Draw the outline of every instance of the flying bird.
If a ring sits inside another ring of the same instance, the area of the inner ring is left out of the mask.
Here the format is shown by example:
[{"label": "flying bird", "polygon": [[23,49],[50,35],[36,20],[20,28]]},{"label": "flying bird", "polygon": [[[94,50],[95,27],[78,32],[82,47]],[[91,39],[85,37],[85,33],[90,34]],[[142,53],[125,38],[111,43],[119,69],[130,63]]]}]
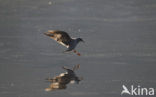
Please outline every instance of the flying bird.
[{"label": "flying bird", "polygon": [[60,44],[68,48],[67,49],[67,50],[63,52],[67,52],[72,51],[78,55],[79,57],[81,54],[75,50],[76,47],[79,42],[84,42],[82,38],[71,38],[68,34],[67,32],[56,30],[48,30],[48,32],[43,33],[47,36],[48,36],[59,43]]},{"label": "flying bird", "polygon": [[72,82],[77,82],[75,83],[79,84],[79,82],[83,79],[78,77],[77,76],[74,71],[78,69],[79,69],[80,65],[79,64],[75,66],[74,65],[73,69],[65,68],[67,67],[62,67],[63,69],[67,71],[68,72],[62,73],[60,75],[53,78],[51,78],[45,79],[51,83],[49,87],[50,88],[46,88],[45,91],[51,91],[59,89],[66,89],[67,88],[67,84],[71,83]]}]

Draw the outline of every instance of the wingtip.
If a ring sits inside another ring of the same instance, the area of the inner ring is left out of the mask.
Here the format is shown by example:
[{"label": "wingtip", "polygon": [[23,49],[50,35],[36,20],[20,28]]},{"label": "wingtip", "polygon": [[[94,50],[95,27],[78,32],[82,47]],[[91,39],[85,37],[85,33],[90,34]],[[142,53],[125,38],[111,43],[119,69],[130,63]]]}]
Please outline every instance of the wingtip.
[{"label": "wingtip", "polygon": [[53,33],[57,30],[48,30],[48,32]]},{"label": "wingtip", "polygon": [[47,30],[49,31],[42,33],[46,35],[52,34],[56,31],[54,30]]},{"label": "wingtip", "polygon": [[46,93],[47,92],[52,91],[52,89],[50,88],[45,88]]},{"label": "wingtip", "polygon": [[43,34],[47,36],[49,35],[49,32],[44,32]]}]

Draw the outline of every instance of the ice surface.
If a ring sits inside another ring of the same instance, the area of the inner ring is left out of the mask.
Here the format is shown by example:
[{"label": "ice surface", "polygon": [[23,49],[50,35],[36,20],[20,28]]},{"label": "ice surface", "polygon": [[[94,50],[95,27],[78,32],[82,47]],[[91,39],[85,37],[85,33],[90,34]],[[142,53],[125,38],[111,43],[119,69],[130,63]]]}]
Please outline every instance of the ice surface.
[{"label": "ice surface", "polygon": [[[135,85],[139,84],[145,87],[151,87],[156,88],[156,76],[155,78],[156,70],[156,29],[156,0],[77,0],[0,0],[0,20],[1,18],[0,27],[1,28],[0,35],[0,97],[74,97],[78,96],[87,97],[119,97],[122,89],[122,85]],[[63,90],[51,92],[45,92],[44,90],[49,84],[44,79],[50,76],[55,76],[64,71],[59,67],[66,66],[72,67],[77,64],[80,64],[80,68],[78,74],[84,78],[79,85],[75,84],[68,86],[66,90]],[[50,29],[55,30],[63,30],[68,32],[72,37],[80,37],[85,40],[85,44],[82,43],[78,45],[77,50],[81,53],[81,57],[77,56],[74,54],[66,54],[62,53],[66,48],[58,44],[54,41],[44,35],[43,33]]]}]

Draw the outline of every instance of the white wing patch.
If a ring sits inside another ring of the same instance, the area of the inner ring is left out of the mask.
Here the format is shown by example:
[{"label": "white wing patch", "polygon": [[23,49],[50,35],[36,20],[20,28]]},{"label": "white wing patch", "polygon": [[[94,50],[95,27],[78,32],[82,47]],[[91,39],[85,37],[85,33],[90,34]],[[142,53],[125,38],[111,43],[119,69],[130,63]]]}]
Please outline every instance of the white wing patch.
[{"label": "white wing patch", "polygon": [[64,43],[56,40],[59,38],[54,38],[56,37],[52,38],[53,39],[60,44],[68,48],[69,48],[69,45],[64,44]]},{"label": "white wing patch", "polygon": [[57,42],[66,47],[69,48],[69,45],[67,45],[62,42],[57,41]]}]

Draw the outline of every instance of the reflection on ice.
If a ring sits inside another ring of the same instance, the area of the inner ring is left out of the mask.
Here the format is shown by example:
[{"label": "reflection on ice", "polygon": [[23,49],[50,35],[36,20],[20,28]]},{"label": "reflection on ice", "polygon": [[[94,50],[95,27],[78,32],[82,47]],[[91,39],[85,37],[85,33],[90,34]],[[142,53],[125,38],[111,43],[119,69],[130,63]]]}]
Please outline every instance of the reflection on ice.
[{"label": "reflection on ice", "polygon": [[66,85],[70,83],[73,83],[73,81],[77,83],[78,85],[80,80],[81,82],[82,78],[77,77],[77,76],[74,71],[78,69],[79,69],[80,65],[78,65],[80,64],[76,65],[71,69],[64,67],[62,68],[68,72],[62,73],[59,75],[55,77],[46,79],[48,81],[52,83],[50,84],[49,88],[46,88],[45,91],[50,91],[60,89],[66,89],[67,86]]}]

